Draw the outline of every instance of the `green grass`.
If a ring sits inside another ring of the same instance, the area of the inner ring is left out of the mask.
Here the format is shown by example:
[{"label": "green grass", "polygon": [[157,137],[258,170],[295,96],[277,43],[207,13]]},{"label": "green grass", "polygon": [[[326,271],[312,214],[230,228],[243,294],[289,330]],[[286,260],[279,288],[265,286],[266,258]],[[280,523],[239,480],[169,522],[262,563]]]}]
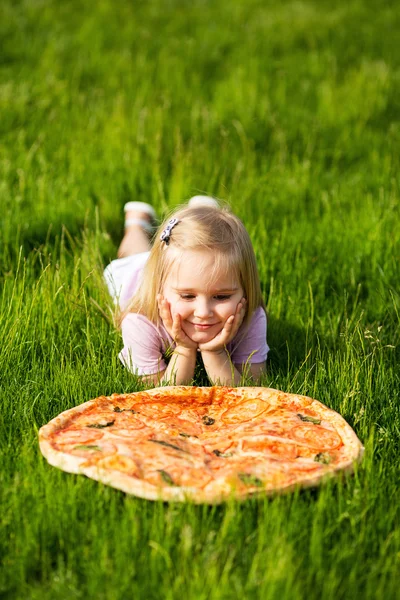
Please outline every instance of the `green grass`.
[{"label": "green grass", "polygon": [[[399,489],[400,230],[399,226],[400,58],[398,35],[400,16],[396,3],[354,0],[277,2],[256,0],[151,0],[147,2],[55,0],[2,0],[0,7],[0,168],[1,236],[0,391],[1,597],[12,599],[219,599],[398,598],[400,552]],[[49,466],[38,451],[37,429],[62,411],[98,395],[139,390],[141,383],[119,364],[120,335],[112,325],[111,304],[101,279],[102,266],[114,257],[123,226],[122,206],[129,198],[151,201],[160,213],[202,191],[228,200],[247,226],[253,240],[269,314],[270,359],[264,385],[314,396],[346,417],[366,447],[365,459],[353,476],[326,483],[316,490],[216,507],[151,503],[129,496],[80,476],[67,474]]]}]

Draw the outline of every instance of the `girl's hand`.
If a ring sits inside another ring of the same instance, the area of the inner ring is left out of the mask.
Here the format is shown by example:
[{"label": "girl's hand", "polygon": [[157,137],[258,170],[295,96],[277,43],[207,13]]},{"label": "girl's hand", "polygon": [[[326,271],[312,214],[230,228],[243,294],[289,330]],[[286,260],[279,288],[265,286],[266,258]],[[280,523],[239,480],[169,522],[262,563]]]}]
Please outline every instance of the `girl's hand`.
[{"label": "girl's hand", "polygon": [[193,349],[197,349],[198,345],[186,335],[181,326],[181,316],[177,313],[173,318],[172,316],[169,303],[160,293],[157,297],[159,313],[165,328],[176,344],[176,346]]},{"label": "girl's hand", "polygon": [[243,321],[245,315],[247,302],[245,298],[242,298],[239,302],[236,308],[235,314],[230,316],[226,321],[222,330],[211,340],[203,344],[199,344],[198,347],[201,352],[220,352],[225,349],[226,344],[233,339]]}]

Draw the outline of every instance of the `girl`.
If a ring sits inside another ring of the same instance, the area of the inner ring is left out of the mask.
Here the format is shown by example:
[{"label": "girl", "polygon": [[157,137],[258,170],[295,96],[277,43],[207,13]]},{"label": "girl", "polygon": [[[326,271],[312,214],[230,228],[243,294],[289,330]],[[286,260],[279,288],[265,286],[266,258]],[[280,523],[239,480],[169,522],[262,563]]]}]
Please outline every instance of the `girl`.
[{"label": "girl", "polygon": [[126,367],[147,381],[158,384],[169,381],[176,385],[188,384],[193,380],[198,353],[200,353],[211,384],[230,385],[240,384],[243,373],[250,374],[256,381],[265,371],[265,363],[269,349],[266,340],[266,317],[254,253],[248,234],[241,221],[227,209],[221,207],[212,197],[196,196],[186,206],[175,211],[160,227],[151,250],[148,235],[154,223],[155,213],[151,206],[140,202],[129,202],[126,206],[125,235],[120,246],[118,256],[104,271],[110,292],[123,308],[121,323],[124,346],[119,356]]}]

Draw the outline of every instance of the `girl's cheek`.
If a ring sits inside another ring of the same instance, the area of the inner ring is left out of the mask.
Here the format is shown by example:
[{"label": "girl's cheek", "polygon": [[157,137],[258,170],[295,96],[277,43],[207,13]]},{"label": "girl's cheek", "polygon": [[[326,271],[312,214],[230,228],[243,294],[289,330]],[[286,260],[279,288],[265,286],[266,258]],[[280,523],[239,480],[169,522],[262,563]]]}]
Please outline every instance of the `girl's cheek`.
[{"label": "girl's cheek", "polygon": [[171,315],[173,318],[178,312],[179,314],[179,310],[177,307],[177,299],[174,294],[167,290],[164,293],[164,297],[167,301],[169,303]]},{"label": "girl's cheek", "polygon": [[176,299],[172,298],[170,299],[169,300],[170,304],[170,308],[172,317],[173,317],[177,314],[180,314],[179,306],[179,302],[176,301]]},{"label": "girl's cheek", "polygon": [[171,303],[171,312],[173,316],[178,313],[181,317],[185,318],[185,317],[187,313],[187,305],[183,302],[181,300],[177,300],[177,301]]}]

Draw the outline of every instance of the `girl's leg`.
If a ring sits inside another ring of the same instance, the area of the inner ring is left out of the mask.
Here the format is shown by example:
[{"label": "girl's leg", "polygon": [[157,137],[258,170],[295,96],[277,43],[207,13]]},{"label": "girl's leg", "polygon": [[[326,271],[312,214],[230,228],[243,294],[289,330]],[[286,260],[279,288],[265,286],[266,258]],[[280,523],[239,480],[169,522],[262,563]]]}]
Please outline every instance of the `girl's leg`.
[{"label": "girl's leg", "polygon": [[[125,233],[118,250],[118,258],[122,258],[128,256],[145,252],[150,250],[150,242],[149,235],[145,229],[140,224],[136,223],[129,224],[129,222],[125,228]],[[147,222],[151,225],[152,221],[151,216],[146,212],[139,210],[127,210],[125,214],[127,220],[141,220]]]}]

